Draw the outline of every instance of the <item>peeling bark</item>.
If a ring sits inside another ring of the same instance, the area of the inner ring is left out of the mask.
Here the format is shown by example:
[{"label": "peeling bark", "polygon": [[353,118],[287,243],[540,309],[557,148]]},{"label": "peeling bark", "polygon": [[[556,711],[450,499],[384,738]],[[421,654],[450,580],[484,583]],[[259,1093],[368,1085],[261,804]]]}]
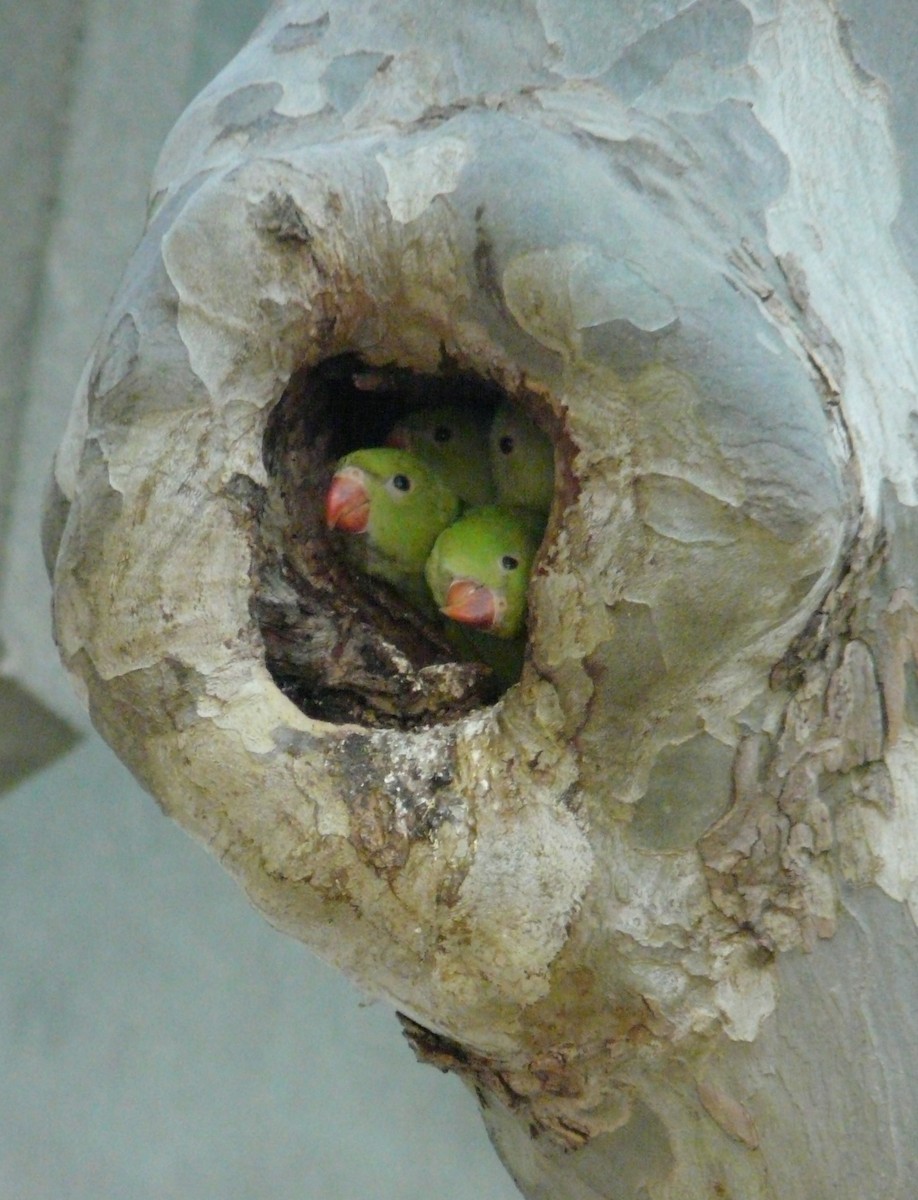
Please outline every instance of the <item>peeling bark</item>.
[{"label": "peeling bark", "polygon": [[[693,4],[346,5],[346,9],[286,0],[177,124],[159,160],[148,228],[114,301],[58,457],[48,523],[59,648],[102,733],[169,813],[216,853],[270,920],[397,1005],[417,1054],[475,1087],[494,1145],[531,1199],[909,1197],[917,1176],[911,1006],[890,1004],[918,975],[916,790],[914,365],[909,349],[918,314],[890,99],[876,80],[880,50],[824,0],[700,0]],[[481,664],[459,661],[436,627],[339,563],[319,517],[331,462],[407,409],[444,394],[484,408],[505,396],[544,428],[556,446],[556,498],[530,587],[527,658],[520,681],[502,693]]]}]

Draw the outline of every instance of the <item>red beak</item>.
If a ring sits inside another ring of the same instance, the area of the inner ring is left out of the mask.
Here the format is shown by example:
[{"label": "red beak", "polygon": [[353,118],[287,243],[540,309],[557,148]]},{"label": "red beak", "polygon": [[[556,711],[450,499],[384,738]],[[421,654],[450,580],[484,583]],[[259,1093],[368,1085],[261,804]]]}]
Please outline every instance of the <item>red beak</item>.
[{"label": "red beak", "polygon": [[456,579],[451,583],[447,593],[446,604],[439,610],[447,617],[478,629],[489,630],[493,628],[498,618],[498,604],[493,590],[470,579]]},{"label": "red beak", "polygon": [[399,426],[395,426],[386,437],[385,446],[407,451],[411,449],[409,436],[406,430]]},{"label": "red beak", "polygon": [[333,477],[325,500],[325,515],[327,527],[349,533],[361,533],[366,530],[369,519],[370,499],[363,481],[362,472],[348,472],[340,472]]}]

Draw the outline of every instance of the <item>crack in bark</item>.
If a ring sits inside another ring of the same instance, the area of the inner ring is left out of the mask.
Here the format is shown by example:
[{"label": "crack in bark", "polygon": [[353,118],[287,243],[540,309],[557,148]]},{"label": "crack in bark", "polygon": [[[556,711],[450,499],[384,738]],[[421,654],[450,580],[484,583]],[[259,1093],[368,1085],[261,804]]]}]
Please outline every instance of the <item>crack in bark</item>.
[{"label": "crack in bark", "polygon": [[893,791],[883,759],[887,729],[869,625],[870,588],[885,558],[882,543],[870,550],[860,543],[841,577],[783,660],[772,672],[772,686],[788,688],[790,695],[782,726],[775,738],[763,733],[750,735],[738,745],[733,774],[733,803],[728,814],[698,843],[716,908],[753,933],[759,945],[775,952],[799,943],[811,950],[817,938],[833,936],[836,919],[836,817],[843,805],[865,803],[888,811]]}]

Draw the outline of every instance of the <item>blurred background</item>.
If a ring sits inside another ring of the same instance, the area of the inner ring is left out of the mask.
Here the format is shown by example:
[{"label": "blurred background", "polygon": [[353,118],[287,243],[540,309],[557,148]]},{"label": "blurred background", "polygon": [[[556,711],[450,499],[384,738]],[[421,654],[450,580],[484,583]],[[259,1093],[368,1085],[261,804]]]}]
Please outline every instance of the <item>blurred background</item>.
[{"label": "blurred background", "polygon": [[182,109],[246,40],[267,5],[256,0],[0,0],[0,475],[0,1200],[171,1200],[414,1200],[519,1199],[488,1144],[472,1098],[459,1082],[416,1064],[390,1009],[371,1004],[304,948],[271,930],[209,856],[161,814],[92,731],[57,662],[50,636],[50,592],[41,562],[38,529],[44,484],[83,364],[144,219],[148,179],[161,141]]}]

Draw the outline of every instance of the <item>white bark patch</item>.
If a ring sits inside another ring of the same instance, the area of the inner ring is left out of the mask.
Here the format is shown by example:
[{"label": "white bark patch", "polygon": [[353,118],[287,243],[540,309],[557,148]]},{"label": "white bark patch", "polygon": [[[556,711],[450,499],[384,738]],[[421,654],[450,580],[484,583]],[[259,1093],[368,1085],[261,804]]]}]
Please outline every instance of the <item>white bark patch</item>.
[{"label": "white bark patch", "polygon": [[558,52],[552,68],[560,74],[572,76],[596,74],[608,68],[611,46],[620,54],[651,31],[656,30],[692,4],[694,0],[663,0],[650,4],[624,4],[590,5],[588,20],[571,19],[571,9],[548,0],[536,0],[535,6],[543,25],[546,39]]},{"label": "white bark patch", "polygon": [[741,540],[743,529],[743,516],[736,508],[685,480],[664,475],[646,474],[639,482],[642,520],[652,529],[663,536],[684,544],[705,543],[714,545],[729,546]]},{"label": "white bark patch", "polygon": [[565,943],[569,927],[592,876],[593,854],[585,833],[571,815],[558,808],[533,801],[512,812],[500,811],[484,800],[479,807],[475,856],[455,906],[454,936],[464,942],[470,937],[479,946],[478,958],[487,977],[504,993],[522,1004],[532,1003],[546,994],[549,986],[548,968]]},{"label": "white bark patch", "polygon": [[872,808],[865,807],[860,811],[864,835],[877,865],[876,883],[891,897],[900,901],[907,900],[912,917],[918,924],[918,764],[918,733],[909,728],[902,733],[898,742],[887,751],[886,762],[892,781],[895,799],[895,808],[891,818]]},{"label": "white bark patch", "polygon": [[[162,662],[165,637],[171,658],[207,675],[221,671],[237,672],[233,684],[245,677],[247,648],[239,635],[248,627],[247,590],[251,555],[230,514],[192,486],[175,494],[173,478],[190,478],[197,438],[181,427],[162,439],[161,452],[147,458],[146,447],[128,439],[121,448],[111,447],[112,462],[122,464],[124,524],[138,539],[137,552],[125,555],[122,541],[110,534],[100,541],[93,557],[104,583],[85,592],[75,589],[62,592],[57,608],[57,635],[62,652],[71,658],[85,648],[100,676],[109,680]],[[148,462],[154,485],[145,491],[129,467],[133,458]],[[185,561],[176,549],[180,541],[197,567],[193,573],[182,567]],[[146,432],[146,422],[139,422],[131,428],[134,434]],[[118,639],[108,635],[110,623],[122,630]]]},{"label": "white bark patch", "polygon": [[534,93],[544,112],[554,114],[598,138],[612,142],[624,142],[633,136],[634,130],[633,116],[618,99],[607,90],[591,83],[573,80],[557,89],[541,89]]},{"label": "white bark patch", "polygon": [[620,319],[648,332],[659,331],[677,318],[673,305],[628,262],[610,259],[589,246],[572,243],[553,249],[538,250],[521,255],[510,262],[503,275],[502,284],[505,301],[520,327],[546,347],[569,358],[580,353],[582,330]]},{"label": "white bark patch", "polygon": [[660,83],[641,96],[641,107],[646,111],[666,117],[676,111],[706,113],[723,101],[733,100],[739,97],[748,98],[753,90],[755,78],[754,73],[743,67],[730,72],[712,73],[699,72],[696,61],[688,60],[676,64]]},{"label": "white bark patch", "polygon": [[882,757],[883,741],[883,720],[879,688],[871,654],[863,642],[856,640],[846,645],[841,665],[833,674],[826,699],[827,715],[827,730],[834,743],[825,751],[825,767],[832,772],[844,772]]},{"label": "white bark patch", "polygon": [[219,698],[212,694],[200,699],[197,706],[198,716],[211,720],[218,729],[236,732],[249,754],[268,754],[276,749],[275,730],[284,727],[306,731],[312,728],[312,722],[277,689],[266,670],[247,663],[235,670],[212,674],[208,682],[212,692],[219,690],[222,694]]},{"label": "white bark patch", "polygon": [[[317,167],[312,175],[282,166],[256,162],[238,171],[231,179],[215,178],[202,185],[162,240],[162,261],[179,298],[178,329],[194,372],[204,384],[212,403],[223,408],[223,421],[239,420],[239,428],[230,431],[229,442],[238,452],[251,443],[246,424],[257,410],[272,402],[297,366],[302,364],[303,346],[309,337],[316,283],[314,263],[304,242],[294,254],[286,243],[267,236],[259,224],[272,204],[282,196],[295,206],[305,239],[324,231],[335,218],[326,206],[335,183]],[[261,478],[257,454],[236,458],[231,450],[229,468]]]},{"label": "white bark patch", "polygon": [[777,997],[772,972],[764,968],[743,966],[718,983],[715,989],[715,1001],[726,1033],[734,1041],[752,1042],[756,1039],[762,1022],[774,1012]]},{"label": "white bark patch", "polygon": [[704,882],[697,871],[694,851],[683,854],[651,855],[631,850],[624,839],[610,842],[608,860],[604,865],[607,876],[605,894],[609,897],[605,920],[641,947],[666,947],[681,944],[701,913],[705,912],[708,902]]},{"label": "white bark patch", "polygon": [[[547,969],[566,941],[567,929],[588,881],[592,855],[588,843],[572,821],[560,829],[552,817],[538,809],[523,822],[506,832],[504,839],[493,839],[477,856],[462,893],[485,920],[490,912],[495,929],[502,926],[500,944],[494,947],[493,964],[499,981],[510,990],[517,990],[520,1001],[532,1001],[548,991]],[[544,843],[547,835],[553,842],[553,854],[545,854]],[[557,869],[562,860],[566,869]]]},{"label": "white bark patch", "polygon": [[[839,40],[836,16],[831,5],[812,1],[782,5],[782,20],[761,26],[749,60],[767,83],[753,102],[756,115],[786,153],[790,170],[788,188],[766,215],[770,246],[777,256],[792,255],[809,294],[804,303],[844,349],[845,385],[841,400],[860,460],[868,509],[875,512],[882,478],[892,479],[903,504],[917,503],[915,457],[906,435],[918,385],[912,351],[918,319],[918,297],[890,230],[900,206],[899,162],[890,130],[887,96],[882,86],[856,78]],[[800,110],[825,114],[826,120],[799,120]],[[856,146],[857,168],[839,162],[839,155],[849,159]]]},{"label": "white bark patch", "polygon": [[89,359],[83,369],[65,431],[54,461],[54,474],[63,494],[69,498],[75,496],[78,487],[81,458],[89,426],[88,401],[88,387],[93,367],[93,360]]},{"label": "white bark patch", "polygon": [[359,102],[345,115],[345,127],[362,130],[382,123],[406,126],[419,119],[431,106],[446,105],[455,97],[450,88],[450,74],[444,73],[439,62],[423,51],[415,51],[409,47],[396,54],[383,70],[378,71],[367,87]]},{"label": "white bark patch", "polygon": [[444,137],[401,154],[381,153],[375,156],[386,175],[387,185],[386,201],[393,218],[401,224],[406,224],[420,216],[438,196],[448,194],[456,189],[461,175],[471,156],[471,150],[464,138]]}]

